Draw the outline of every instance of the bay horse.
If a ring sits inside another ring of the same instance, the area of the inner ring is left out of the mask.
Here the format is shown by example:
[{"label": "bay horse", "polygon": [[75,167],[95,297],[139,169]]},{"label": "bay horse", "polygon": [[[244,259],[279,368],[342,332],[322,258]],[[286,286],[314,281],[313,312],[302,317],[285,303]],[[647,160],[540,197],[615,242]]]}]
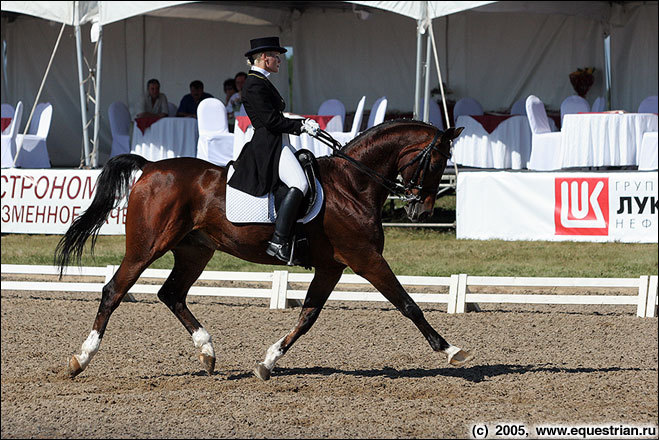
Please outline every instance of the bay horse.
[{"label": "bay horse", "polygon": [[[177,158],[151,162],[138,155],[126,154],[109,159],[99,176],[95,196],[87,210],[73,222],[55,249],[55,263],[60,269],[60,277],[73,258],[80,264],[84,244],[90,236],[92,254],[99,230],[118,201],[128,191],[132,174],[141,169],[142,174],[130,190],[125,223],[126,252],[118,270],[102,290],[102,297],[90,334],[82,345],[80,354],[72,355],[68,365],[68,373],[72,379],[84,370],[98,350],[111,315],[146,268],[171,249],[174,256],[174,268],[159,290],[158,297],[176,316],[191,335],[202,365],[210,375],[215,369],[215,352],[210,335],[186,306],[186,297],[190,288],[200,275],[217,249],[250,262],[273,265],[286,264],[266,254],[266,245],[273,232],[274,224],[234,224],[226,219],[225,200],[227,169],[196,158]],[[346,267],[365,278],[406,317],[416,325],[433,349],[447,355],[449,364],[459,366],[473,358],[470,353],[450,344],[427,322],[422,311],[399,282],[383,257],[384,239],[381,212],[391,189],[382,183],[401,177],[408,203],[406,210],[410,220],[418,221],[432,212],[440,180],[450,154],[452,140],[460,134],[463,128],[452,128],[442,131],[429,124],[413,120],[398,120],[383,123],[364,132],[340,150],[346,157],[329,156],[317,158],[317,171],[325,196],[324,205],[317,217],[305,225],[314,272],[295,328],[267,349],[264,361],[257,364],[253,373],[263,380],[268,380],[276,362],[311,328]]]}]

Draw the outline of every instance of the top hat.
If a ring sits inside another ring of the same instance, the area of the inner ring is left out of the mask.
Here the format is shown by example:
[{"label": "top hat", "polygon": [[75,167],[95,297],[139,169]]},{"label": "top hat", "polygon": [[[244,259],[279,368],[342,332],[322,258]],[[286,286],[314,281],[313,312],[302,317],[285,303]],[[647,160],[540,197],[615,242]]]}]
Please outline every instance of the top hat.
[{"label": "top hat", "polygon": [[254,54],[262,52],[271,51],[276,51],[280,53],[286,53],[288,50],[280,46],[279,41],[279,37],[264,37],[250,40],[251,49],[245,53],[245,57],[248,57]]}]

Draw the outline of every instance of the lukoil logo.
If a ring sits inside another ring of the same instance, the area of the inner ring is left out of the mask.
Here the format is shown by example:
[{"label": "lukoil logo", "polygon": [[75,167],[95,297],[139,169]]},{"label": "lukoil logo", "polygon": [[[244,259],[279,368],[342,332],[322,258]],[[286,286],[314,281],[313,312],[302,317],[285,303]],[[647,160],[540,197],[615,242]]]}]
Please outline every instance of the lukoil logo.
[{"label": "lukoil logo", "polygon": [[609,197],[608,178],[555,178],[555,207],[554,214],[556,235],[608,235],[609,215]]}]

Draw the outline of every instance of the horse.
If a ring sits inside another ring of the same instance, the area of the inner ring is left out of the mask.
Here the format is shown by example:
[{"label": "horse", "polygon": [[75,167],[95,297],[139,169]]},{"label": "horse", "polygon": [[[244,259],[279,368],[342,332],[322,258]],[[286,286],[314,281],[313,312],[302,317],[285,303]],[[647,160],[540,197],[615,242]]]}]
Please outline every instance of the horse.
[{"label": "horse", "polygon": [[[138,155],[125,154],[111,158],[105,165],[97,181],[96,194],[87,210],[73,222],[55,249],[55,265],[59,267],[60,279],[72,259],[80,265],[84,244],[91,237],[92,255],[99,230],[126,191],[130,190],[126,211],[125,231],[126,249],[121,264],[112,278],[102,289],[102,296],[92,328],[79,353],[70,357],[67,372],[72,379],[85,370],[98,350],[111,314],[147,267],[171,249],[174,256],[173,269],[157,294],[190,334],[203,367],[210,376],[214,373],[216,356],[211,336],[190,311],[186,303],[187,293],[217,249],[250,262],[272,265],[286,264],[266,254],[265,249],[275,226],[271,224],[235,224],[227,220],[225,213],[227,169],[196,158],[176,158],[151,162]],[[295,328],[267,349],[264,361],[256,364],[253,373],[263,380],[268,380],[276,363],[302,335],[310,330],[346,267],[366,279],[407,318],[413,322],[434,350],[446,354],[450,365],[461,366],[473,357],[471,353],[449,343],[427,322],[422,311],[402,286],[383,257],[384,239],[381,212],[394,183],[405,196],[407,216],[413,221],[420,221],[432,213],[440,181],[450,155],[452,140],[460,134],[463,128],[452,128],[442,131],[431,125],[415,120],[396,120],[382,123],[362,133],[339,151],[343,154],[317,158],[317,171],[324,193],[324,204],[318,216],[304,225],[309,245],[314,276],[309,286]],[[140,169],[143,173],[130,189],[131,176]]]}]

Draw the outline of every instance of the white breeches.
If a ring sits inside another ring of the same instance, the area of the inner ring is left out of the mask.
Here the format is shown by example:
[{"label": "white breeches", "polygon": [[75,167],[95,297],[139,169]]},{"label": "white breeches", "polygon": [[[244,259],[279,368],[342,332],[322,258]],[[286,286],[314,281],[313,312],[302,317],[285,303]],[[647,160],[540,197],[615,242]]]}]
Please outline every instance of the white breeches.
[{"label": "white breeches", "polygon": [[289,187],[294,187],[300,190],[305,194],[308,192],[308,183],[306,177],[302,168],[295,156],[293,152],[292,146],[284,144],[281,152],[278,171],[280,179],[283,182]]}]

